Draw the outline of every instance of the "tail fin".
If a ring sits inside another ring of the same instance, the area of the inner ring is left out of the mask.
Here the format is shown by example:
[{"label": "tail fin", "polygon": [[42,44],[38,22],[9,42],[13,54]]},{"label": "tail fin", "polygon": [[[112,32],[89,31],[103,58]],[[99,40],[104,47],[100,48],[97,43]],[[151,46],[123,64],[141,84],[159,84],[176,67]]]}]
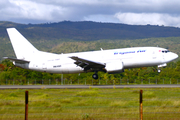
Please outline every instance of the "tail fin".
[{"label": "tail fin", "polygon": [[27,60],[31,59],[31,58],[35,52],[36,53],[38,51],[31,43],[14,28],[7,28],[7,31],[11,42],[16,56],[18,60],[19,59]]}]

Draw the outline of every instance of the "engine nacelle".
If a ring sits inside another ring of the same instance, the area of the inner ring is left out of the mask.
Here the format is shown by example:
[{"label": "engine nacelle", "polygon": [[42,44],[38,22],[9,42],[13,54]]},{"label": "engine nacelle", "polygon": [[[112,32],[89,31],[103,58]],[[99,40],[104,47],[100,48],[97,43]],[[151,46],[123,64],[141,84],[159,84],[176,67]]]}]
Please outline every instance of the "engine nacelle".
[{"label": "engine nacelle", "polygon": [[107,73],[112,74],[124,72],[124,69],[123,62],[119,60],[115,60],[117,61],[113,61],[109,63],[106,63],[106,67],[105,68],[107,72]]}]

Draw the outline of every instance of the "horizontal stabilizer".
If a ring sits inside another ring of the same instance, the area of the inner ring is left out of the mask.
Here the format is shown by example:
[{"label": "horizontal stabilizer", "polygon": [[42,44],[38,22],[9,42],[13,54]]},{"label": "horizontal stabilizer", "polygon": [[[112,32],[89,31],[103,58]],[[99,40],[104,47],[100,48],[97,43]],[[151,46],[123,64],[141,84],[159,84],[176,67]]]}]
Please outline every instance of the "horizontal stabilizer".
[{"label": "horizontal stabilizer", "polygon": [[8,59],[16,62],[17,63],[24,64],[25,63],[29,63],[31,61],[21,60],[23,59],[18,59],[14,58],[4,57],[4,59]]}]

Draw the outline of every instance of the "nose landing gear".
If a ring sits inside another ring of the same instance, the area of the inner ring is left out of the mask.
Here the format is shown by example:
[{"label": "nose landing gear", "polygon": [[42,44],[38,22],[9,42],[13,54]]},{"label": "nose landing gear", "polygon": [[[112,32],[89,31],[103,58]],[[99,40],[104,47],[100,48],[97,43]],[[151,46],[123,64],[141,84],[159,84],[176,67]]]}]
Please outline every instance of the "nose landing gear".
[{"label": "nose landing gear", "polygon": [[98,79],[98,74],[96,73],[91,76],[95,79]]}]

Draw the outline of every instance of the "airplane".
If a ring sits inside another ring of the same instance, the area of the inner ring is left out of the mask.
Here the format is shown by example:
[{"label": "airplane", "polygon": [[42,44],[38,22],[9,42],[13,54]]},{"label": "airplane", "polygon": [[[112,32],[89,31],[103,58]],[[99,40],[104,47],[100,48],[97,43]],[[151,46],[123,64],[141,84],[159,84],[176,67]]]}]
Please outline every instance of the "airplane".
[{"label": "airplane", "polygon": [[[53,73],[69,74],[74,73],[93,72],[95,73],[91,76],[95,79],[98,79],[98,71],[102,71],[111,74],[119,73],[124,72],[124,69],[128,69],[132,68],[143,67],[158,66],[158,68],[166,66],[168,62],[170,62],[178,58],[178,55],[172,52],[168,51],[168,49],[157,47],[136,47],[116,49],[104,50],[101,48],[102,49],[98,51],[80,52],[76,53],[58,54],[40,51],[33,46],[22,34],[15,29],[17,28],[7,28],[7,32],[9,36],[11,42],[16,56],[16,58],[3,57],[5,58],[3,59],[8,59],[12,61],[14,65],[22,68],[27,69],[44,72]],[[158,69],[158,72],[160,72],[160,69]]]}]

